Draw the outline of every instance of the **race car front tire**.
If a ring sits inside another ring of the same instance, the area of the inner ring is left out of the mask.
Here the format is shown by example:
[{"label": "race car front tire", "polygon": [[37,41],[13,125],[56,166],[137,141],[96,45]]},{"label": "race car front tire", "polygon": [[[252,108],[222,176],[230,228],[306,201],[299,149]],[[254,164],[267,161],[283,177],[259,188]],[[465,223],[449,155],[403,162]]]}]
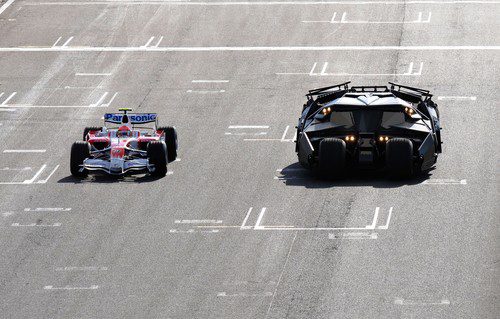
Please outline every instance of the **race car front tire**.
[{"label": "race car front tire", "polygon": [[87,127],[84,129],[83,136],[83,141],[86,141],[87,140],[87,136],[89,132],[94,131],[101,131],[102,129],[102,127]]},{"label": "race car front tire", "polygon": [[158,128],[158,130],[163,131],[165,138],[165,143],[167,147],[168,162],[172,162],[176,160],[177,156],[177,151],[178,147],[177,140],[177,133],[174,127],[168,126],[166,127],[162,127]]},{"label": "race car front tire", "polygon": [[150,164],[154,165],[154,169],[150,174],[157,177],[164,177],[167,172],[167,147],[164,141],[153,141],[149,143],[148,142],[147,153]]},{"label": "race car front tire", "polygon": [[85,169],[81,170],[81,165],[83,164],[84,160],[90,157],[90,143],[83,141],[78,141],[73,144],[71,149],[70,162],[70,169],[71,173],[74,177],[83,178],[88,175],[88,171]]},{"label": "race car front tire", "polygon": [[392,138],[387,142],[386,147],[386,164],[392,176],[398,178],[410,178],[413,174],[413,145],[410,139],[403,138]]},{"label": "race car front tire", "polygon": [[337,178],[341,176],[344,171],[346,164],[346,146],[345,142],[341,139],[337,138],[324,138],[319,145],[319,151],[318,158],[320,174],[324,174],[328,178]]}]

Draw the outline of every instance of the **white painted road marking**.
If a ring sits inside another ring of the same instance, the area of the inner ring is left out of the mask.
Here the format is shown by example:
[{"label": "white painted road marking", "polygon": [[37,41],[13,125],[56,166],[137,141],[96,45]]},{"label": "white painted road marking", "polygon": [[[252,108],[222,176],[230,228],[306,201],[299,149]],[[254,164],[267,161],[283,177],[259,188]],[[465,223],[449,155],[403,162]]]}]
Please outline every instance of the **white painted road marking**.
[{"label": "white painted road marking", "polygon": [[29,180],[26,180],[22,183],[25,184],[32,184],[36,178],[38,178],[40,174],[41,174],[46,167],[48,165],[44,164],[40,169],[34,176],[33,178]]},{"label": "white painted road marking", "polygon": [[59,227],[63,224],[60,223],[48,224],[38,224],[34,223],[28,224],[12,223],[11,226],[14,227]]},{"label": "white painted road marking", "polygon": [[217,295],[217,297],[269,297],[273,295],[273,293],[272,292],[256,293],[243,293],[245,292],[239,293],[235,293],[229,294],[225,292],[218,292]]},{"label": "white painted road marking", "polygon": [[145,45],[141,46],[141,48],[154,47],[158,47],[161,42],[162,42],[163,38],[163,36],[161,36],[157,42],[155,42],[157,43],[151,46],[151,44],[155,38],[155,36],[152,36],[146,43]]},{"label": "white painted road marking", "polygon": [[417,20],[408,21],[402,20],[404,21],[356,21],[352,20],[348,21],[347,18],[347,12],[343,12],[341,17],[338,21],[336,18],[337,16],[337,12],[335,12],[330,20],[319,20],[317,21],[305,20],[301,22],[306,23],[319,23],[342,24],[409,24],[426,23],[430,23],[431,16],[432,12],[429,12],[427,18],[423,20],[422,12],[418,12]]},{"label": "white painted road marking", "polygon": [[378,46],[230,46],[188,47],[116,47],[84,46],[64,47],[60,46],[56,47],[40,46],[12,47],[0,47],[0,52],[96,52],[266,52],[270,51],[279,52],[288,52],[293,51],[297,52],[304,51],[496,51],[500,50],[500,46],[475,45],[463,46],[406,46],[384,45]]},{"label": "white painted road marking", "polygon": [[105,103],[105,99],[109,94],[109,92],[104,92],[103,94],[96,103],[92,103],[88,105],[42,105],[20,104],[7,104],[8,100],[10,100],[10,97],[0,105],[0,108],[85,108],[104,107],[108,107],[114,100],[119,92],[115,92],[113,96]]},{"label": "white painted road marking", "polygon": [[52,46],[53,47],[57,46],[57,45],[62,38],[63,37],[59,37]]},{"label": "white painted road marking", "polygon": [[191,90],[187,90],[186,93],[193,93],[202,94],[219,93],[223,93],[227,91],[223,90],[195,90],[189,89]]},{"label": "white painted road marking", "polygon": [[41,184],[45,184],[60,166],[61,165],[56,165],[56,166],[47,177],[46,179],[37,181],[37,183]]},{"label": "white painted road marking", "polygon": [[[35,184],[35,180],[40,177],[43,172],[47,167],[45,163],[35,174],[31,179],[25,180],[22,182],[0,182],[0,185],[30,185]],[[54,168],[45,179],[42,179],[36,182],[36,184],[45,184],[52,176],[59,167],[61,165],[56,165]],[[16,171],[27,171],[32,169],[28,167],[21,169],[11,169],[7,167],[8,168],[0,169],[0,171],[18,170]],[[4,153],[32,153],[30,152],[26,152],[22,151],[20,152],[17,150],[5,150]],[[43,153],[41,152],[34,152],[37,153]]]},{"label": "white painted road marking", "polygon": [[286,135],[287,135],[289,129],[289,125],[288,124],[285,128],[281,138],[245,138],[244,141],[270,141],[289,142],[294,142],[297,133],[295,131],[294,136],[292,139],[286,139]]},{"label": "white painted road marking", "polygon": [[70,266],[68,267],[59,267],[55,268],[55,271],[107,271],[108,267],[87,266],[80,267],[76,266]]},{"label": "white painted road marking", "polygon": [[16,0],[8,0],[5,4],[0,7],[0,14],[1,14]]},{"label": "white painted road marking", "polygon": [[382,226],[378,226],[377,229],[384,229],[384,230],[388,229],[392,215],[393,207],[390,207],[388,216],[386,222],[386,224]]},{"label": "white painted road marking", "polygon": [[[262,221],[264,217],[267,208],[263,207],[260,212],[256,222],[254,226],[246,226],[248,220],[251,214],[253,208],[251,207],[248,211],[241,225],[240,226],[234,225],[197,225],[196,228],[209,229],[238,228],[241,230],[249,229],[258,230],[272,230],[305,231],[362,231],[378,229],[388,230],[393,210],[393,207],[390,207],[387,217],[385,225],[377,227],[378,220],[380,212],[380,208],[376,207],[371,224],[363,227],[296,227],[292,225],[266,226],[262,225]],[[194,232],[194,229],[189,231]]]},{"label": "white painted road marking", "polygon": [[87,287],[73,287],[69,286],[59,287],[55,287],[51,285],[50,285],[42,287],[45,290],[95,290],[99,288],[99,286],[98,285],[94,285]]},{"label": "white painted road marking", "polygon": [[420,75],[422,74],[423,66],[423,62],[420,62],[420,64],[419,71],[415,72],[413,71],[414,67],[414,63],[412,62],[411,61],[407,72],[406,72],[402,75]]},{"label": "white painted road marking", "polygon": [[309,73],[303,72],[278,72],[274,74],[279,75],[298,75],[321,76],[418,76],[422,75],[423,66],[423,62],[420,62],[418,71],[414,71],[414,62],[410,62],[408,66],[408,71],[401,73],[358,73],[338,72],[332,73],[326,72],[329,64],[328,62],[324,62],[320,72],[315,72],[318,62],[315,62],[312,67]]},{"label": "white painted road marking", "polygon": [[220,224],[224,221],[222,220],[175,220],[174,223],[181,224]]},{"label": "white painted road marking", "polygon": [[438,96],[437,99],[440,100],[467,100],[476,101],[477,99],[477,97],[475,96]]},{"label": "white painted road marking", "polygon": [[195,229],[179,230],[181,229],[170,229],[169,233],[217,233],[220,231],[217,229],[203,230]]},{"label": "white painted road marking", "polygon": [[74,37],[72,36],[68,38],[63,44],[58,46],[58,44],[62,39],[62,37],[59,37],[56,41],[52,46],[52,48],[63,48],[67,47],[68,44],[72,41]]},{"label": "white painted road marking", "polygon": [[354,239],[358,240],[371,239],[377,239],[379,234],[375,233],[371,233],[355,232],[351,232],[349,233],[344,233],[338,234],[330,233],[328,236],[329,239]]},{"label": "white painted road marking", "polygon": [[75,73],[75,76],[108,76],[112,75],[112,73]]},{"label": "white painted road marking", "polygon": [[227,83],[230,81],[228,80],[193,80],[190,82],[195,83]]},{"label": "white painted road marking", "polygon": [[4,150],[3,153],[44,153],[47,151],[44,149],[40,149],[26,150],[22,150],[6,149],[8,150]]},{"label": "white painted road marking", "polygon": [[154,36],[152,37],[148,40],[144,46],[141,47],[148,47],[152,41],[153,41],[155,37]]},{"label": "white painted road marking", "polygon": [[240,229],[251,229],[251,226],[245,226],[250,215],[253,209],[253,207],[250,207],[240,227]]},{"label": "white painted road marking", "polygon": [[238,133],[226,132],[223,134],[228,135],[241,136],[245,136],[249,135],[258,136],[267,135],[267,132],[250,133],[242,132]]},{"label": "white painted road marking", "polygon": [[399,305],[418,306],[423,306],[430,305],[428,306],[437,305],[449,305],[451,304],[449,300],[447,299],[443,299],[439,301],[422,301],[406,300],[402,298],[397,298],[394,300],[394,304]]},{"label": "white painted road marking", "polygon": [[452,179],[427,179],[429,180],[425,180],[422,184],[431,185],[467,185],[467,180],[465,179],[460,180]]},{"label": "white painted road marking", "polygon": [[106,98],[109,93],[110,92],[104,92],[103,94],[97,102],[89,105],[89,107],[107,107],[113,102],[116,97],[118,93],[119,92],[115,92],[113,96],[109,99],[107,103],[104,103],[105,98]]},{"label": "white painted road marking", "polygon": [[380,208],[378,207],[376,207],[373,219],[372,224],[368,226],[365,227],[368,229],[375,229],[377,222]]},{"label": "white painted road marking", "polygon": [[36,208],[25,208],[24,211],[27,212],[67,212],[72,210],[72,208],[51,207],[50,207],[40,207]]},{"label": "white painted road marking", "polygon": [[[16,92],[14,92],[10,94],[0,105],[0,106],[4,106],[8,104],[7,103],[18,93]],[[4,94],[3,91],[1,96],[0,94],[0,97]]]},{"label": "white painted road marking", "polygon": [[[37,212],[66,212],[71,211],[71,208],[33,208],[35,209],[30,208],[26,208],[22,211],[26,213]],[[7,217],[18,213],[15,212],[6,212],[1,214],[5,217]]]},{"label": "white painted road marking", "polygon": [[227,127],[229,128],[227,129],[267,129],[270,127],[266,125],[231,125]]},{"label": "white painted road marking", "polygon": [[175,5],[182,6],[286,6],[290,5],[294,6],[339,5],[360,5],[364,6],[377,5],[411,5],[415,4],[450,5],[485,4],[500,4],[500,1],[496,0],[423,0],[397,1],[319,1],[215,1],[211,2],[203,1],[194,1],[172,0],[168,1],[134,0],[102,0],[98,1],[78,1],[70,2],[66,1],[48,2],[27,2],[22,4],[25,6],[75,6],[100,5],[107,5],[111,3],[114,5],[143,5],[147,4],[171,6]]},{"label": "white painted road marking", "polygon": [[289,128],[289,126],[287,125],[283,134],[281,138],[281,141],[284,142],[285,140],[285,138]]},{"label": "white painted road marking", "polygon": [[64,43],[62,46],[62,47],[66,47],[72,40],[74,37],[72,36],[65,42]]},{"label": "white painted road marking", "polygon": [[254,229],[262,229],[260,228],[264,226],[260,226],[261,223],[265,213],[266,209],[266,207],[263,207],[261,210],[254,227]]},{"label": "white painted road marking", "polygon": [[109,93],[110,92],[104,92],[102,96],[100,98],[96,103],[90,104],[91,107],[95,107],[101,104],[106,97]]},{"label": "white painted road marking", "polygon": [[14,168],[4,167],[5,168],[1,168],[0,171],[18,171],[31,170],[31,167],[18,168]]}]

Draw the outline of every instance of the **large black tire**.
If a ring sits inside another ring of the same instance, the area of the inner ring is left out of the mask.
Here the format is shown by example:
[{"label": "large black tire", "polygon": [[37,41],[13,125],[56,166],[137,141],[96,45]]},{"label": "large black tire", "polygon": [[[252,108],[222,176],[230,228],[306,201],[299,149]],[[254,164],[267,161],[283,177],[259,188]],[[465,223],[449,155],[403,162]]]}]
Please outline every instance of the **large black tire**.
[{"label": "large black tire", "polygon": [[319,152],[318,157],[320,174],[324,174],[328,178],[336,178],[341,177],[344,172],[346,165],[346,146],[345,142],[341,139],[337,138],[324,138],[319,145]]},{"label": "large black tire", "polygon": [[83,141],[78,141],[73,143],[71,150],[70,161],[70,169],[71,173],[74,177],[83,178],[88,175],[88,171],[86,170],[81,171],[81,166],[86,158],[90,158],[90,143]]},{"label": "large black tire", "polygon": [[413,174],[413,145],[410,139],[403,138],[392,138],[387,142],[386,147],[386,164],[392,176],[398,178],[410,178]]},{"label": "large black tire", "polygon": [[178,147],[177,140],[177,133],[174,127],[169,126],[165,127],[161,127],[157,129],[163,131],[165,137],[165,141],[167,148],[167,150],[168,162],[172,162],[176,160],[177,156],[177,151]]},{"label": "large black tire", "polygon": [[87,134],[91,131],[101,131],[102,129],[102,127],[87,127],[84,129],[83,136],[83,141],[86,141],[87,139]]},{"label": "large black tire", "polygon": [[167,147],[164,141],[153,141],[148,143],[147,152],[149,163],[154,165],[154,171],[150,174],[157,177],[164,177],[167,172]]}]

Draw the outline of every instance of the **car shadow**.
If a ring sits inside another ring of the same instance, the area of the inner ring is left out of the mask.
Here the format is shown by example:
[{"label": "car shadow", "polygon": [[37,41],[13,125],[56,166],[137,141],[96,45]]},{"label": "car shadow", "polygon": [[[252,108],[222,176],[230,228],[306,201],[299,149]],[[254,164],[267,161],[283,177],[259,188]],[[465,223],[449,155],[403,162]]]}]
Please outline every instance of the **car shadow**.
[{"label": "car shadow", "polygon": [[308,188],[321,188],[344,187],[353,187],[370,186],[376,188],[395,188],[420,184],[431,177],[430,172],[421,173],[410,179],[396,179],[388,177],[386,172],[380,171],[355,169],[347,171],[345,175],[339,179],[331,180],[324,178],[316,171],[303,168],[297,161],[280,170],[277,170],[274,178],[282,182],[288,186],[300,186]]},{"label": "car shadow", "polygon": [[77,178],[71,175],[65,177],[57,181],[57,183],[81,184],[86,183],[140,183],[144,183],[156,181],[162,178],[149,175],[150,174],[134,175],[115,176],[113,175],[97,174],[95,175],[90,175],[85,178]]}]

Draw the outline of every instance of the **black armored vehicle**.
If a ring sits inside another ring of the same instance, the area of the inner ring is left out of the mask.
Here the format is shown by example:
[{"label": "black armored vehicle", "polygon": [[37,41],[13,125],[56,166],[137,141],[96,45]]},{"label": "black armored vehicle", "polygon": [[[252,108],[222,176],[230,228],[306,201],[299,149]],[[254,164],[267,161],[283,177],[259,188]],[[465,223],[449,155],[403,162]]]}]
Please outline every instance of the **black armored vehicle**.
[{"label": "black armored vehicle", "polygon": [[297,126],[296,150],[300,164],[306,168],[310,168],[329,178],[339,177],[351,168],[383,169],[393,176],[402,178],[409,177],[432,168],[441,152],[441,141],[439,112],[436,104],[432,100],[432,95],[426,90],[396,84],[389,82],[389,86],[349,86],[350,81],[342,84],[312,90],[306,95],[307,99]]}]

